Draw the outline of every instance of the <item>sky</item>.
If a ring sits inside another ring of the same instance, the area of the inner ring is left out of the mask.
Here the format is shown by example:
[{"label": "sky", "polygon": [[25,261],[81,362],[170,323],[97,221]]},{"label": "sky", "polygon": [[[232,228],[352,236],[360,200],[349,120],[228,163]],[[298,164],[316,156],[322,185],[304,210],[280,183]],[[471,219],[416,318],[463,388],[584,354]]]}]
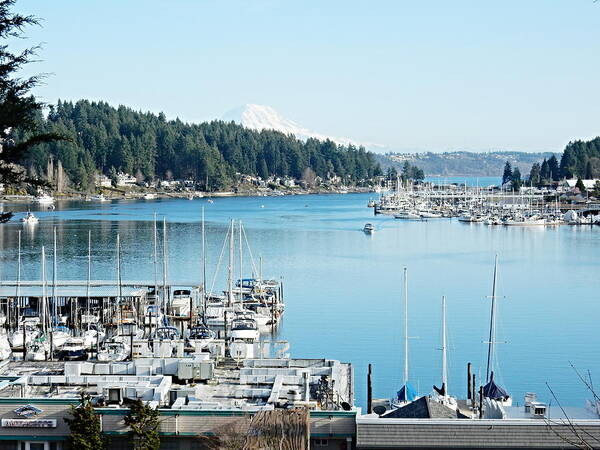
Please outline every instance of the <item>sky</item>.
[{"label": "sky", "polygon": [[107,101],[192,122],[221,118],[227,111],[247,103],[270,105],[282,115],[322,134],[352,138],[357,141],[377,143],[398,151],[498,150],[561,151],[569,141],[600,136],[600,3],[592,0],[390,0],[296,0],[85,0],[18,0],[16,10],[43,18],[42,26],[26,29],[27,39],[17,45],[43,44],[38,61],[26,70],[49,73],[44,85],[34,91],[44,102],[84,99]]}]

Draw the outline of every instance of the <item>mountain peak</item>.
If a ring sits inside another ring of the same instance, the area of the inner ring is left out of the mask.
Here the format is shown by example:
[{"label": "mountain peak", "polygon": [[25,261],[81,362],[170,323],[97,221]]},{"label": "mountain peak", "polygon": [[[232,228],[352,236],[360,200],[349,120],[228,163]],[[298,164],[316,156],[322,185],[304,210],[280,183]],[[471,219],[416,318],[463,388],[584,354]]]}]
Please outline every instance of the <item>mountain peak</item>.
[{"label": "mountain peak", "polygon": [[291,134],[302,140],[313,138],[321,140],[330,140],[341,145],[365,145],[356,142],[348,138],[334,137],[321,134],[310,130],[291,120],[284,117],[273,108],[267,105],[249,104],[245,104],[234,109],[226,113],[222,118],[224,121],[233,121],[247,128],[259,130],[269,129],[279,131],[286,134]]}]

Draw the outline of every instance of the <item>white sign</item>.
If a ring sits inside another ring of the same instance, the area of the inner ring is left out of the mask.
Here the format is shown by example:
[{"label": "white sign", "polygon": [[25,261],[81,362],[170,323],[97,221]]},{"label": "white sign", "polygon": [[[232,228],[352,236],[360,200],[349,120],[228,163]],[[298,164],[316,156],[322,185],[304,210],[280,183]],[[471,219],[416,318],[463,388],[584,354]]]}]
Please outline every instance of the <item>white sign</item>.
[{"label": "white sign", "polygon": [[1,427],[20,428],[54,428],[58,425],[55,419],[1,419]]}]

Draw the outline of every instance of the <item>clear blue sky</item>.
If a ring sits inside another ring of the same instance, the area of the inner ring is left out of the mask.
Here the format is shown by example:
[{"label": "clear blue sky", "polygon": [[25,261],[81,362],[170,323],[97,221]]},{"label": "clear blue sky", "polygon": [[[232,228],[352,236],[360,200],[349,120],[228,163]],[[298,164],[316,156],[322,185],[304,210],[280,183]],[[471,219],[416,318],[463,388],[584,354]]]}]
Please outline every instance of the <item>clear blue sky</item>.
[{"label": "clear blue sky", "polygon": [[16,9],[45,19],[41,28],[28,28],[29,43],[45,43],[35,70],[52,73],[45,85],[35,90],[47,103],[62,99],[100,99],[191,121],[219,118],[227,111],[246,102],[270,105],[285,116],[319,133],[384,144],[400,150],[499,149],[560,151],[569,140],[600,135],[600,3],[592,0],[430,0],[396,1],[304,0],[300,1],[244,0],[126,0],[20,0]]}]

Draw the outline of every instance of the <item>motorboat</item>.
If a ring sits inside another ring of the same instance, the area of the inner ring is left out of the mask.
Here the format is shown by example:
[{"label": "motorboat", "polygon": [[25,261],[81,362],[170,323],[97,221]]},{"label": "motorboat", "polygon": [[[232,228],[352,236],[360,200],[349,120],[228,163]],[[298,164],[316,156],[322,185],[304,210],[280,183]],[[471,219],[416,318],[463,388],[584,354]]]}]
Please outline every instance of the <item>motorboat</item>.
[{"label": "motorboat", "polygon": [[374,233],[375,229],[375,226],[373,225],[374,224],[368,223],[363,227],[363,232],[370,234]]},{"label": "motorboat", "polygon": [[34,198],[34,203],[36,203],[42,205],[52,205],[54,202],[54,198],[46,193],[42,193]]},{"label": "motorboat", "polygon": [[88,356],[87,349],[85,343],[85,338],[81,337],[70,337],[62,346],[58,354],[58,358],[62,360],[74,361],[77,360],[86,360]]},{"label": "motorboat", "polygon": [[22,216],[21,221],[23,224],[30,225],[37,224],[39,221],[37,217],[32,213],[31,212],[27,212],[27,213],[23,218]]},{"label": "motorboat", "polygon": [[152,200],[156,198],[156,194],[152,193],[146,193],[143,198],[146,200]]},{"label": "motorboat", "polygon": [[156,326],[162,323],[163,315],[158,305],[147,305],[146,310],[144,316],[144,324],[147,326]]},{"label": "motorboat", "polygon": [[235,340],[240,340],[256,342],[260,336],[256,321],[251,313],[242,312],[237,314],[232,321],[231,326],[231,338]]},{"label": "motorboat", "polygon": [[188,339],[190,346],[194,348],[196,351],[200,351],[210,344],[216,337],[215,331],[211,330],[206,326],[202,324],[190,328],[189,332]]},{"label": "motorboat", "polygon": [[430,218],[442,218],[442,214],[434,211],[424,210],[418,212],[421,218],[429,219]]},{"label": "motorboat", "polygon": [[185,317],[189,316],[190,310],[190,304],[192,299],[191,295],[191,291],[187,289],[177,289],[179,290],[174,290],[171,305],[171,310],[173,315],[176,316]]},{"label": "motorboat", "polygon": [[172,340],[179,339],[180,335],[179,331],[176,327],[170,326],[158,327],[151,336],[152,339],[165,340]]},{"label": "motorboat", "polygon": [[422,220],[422,218],[420,214],[414,211],[403,211],[396,214],[394,214],[394,218],[398,219],[409,220]]},{"label": "motorboat", "polygon": [[103,195],[105,194],[99,194],[97,195],[93,195],[89,197],[90,202],[91,201],[100,202],[105,202],[110,200]]}]

